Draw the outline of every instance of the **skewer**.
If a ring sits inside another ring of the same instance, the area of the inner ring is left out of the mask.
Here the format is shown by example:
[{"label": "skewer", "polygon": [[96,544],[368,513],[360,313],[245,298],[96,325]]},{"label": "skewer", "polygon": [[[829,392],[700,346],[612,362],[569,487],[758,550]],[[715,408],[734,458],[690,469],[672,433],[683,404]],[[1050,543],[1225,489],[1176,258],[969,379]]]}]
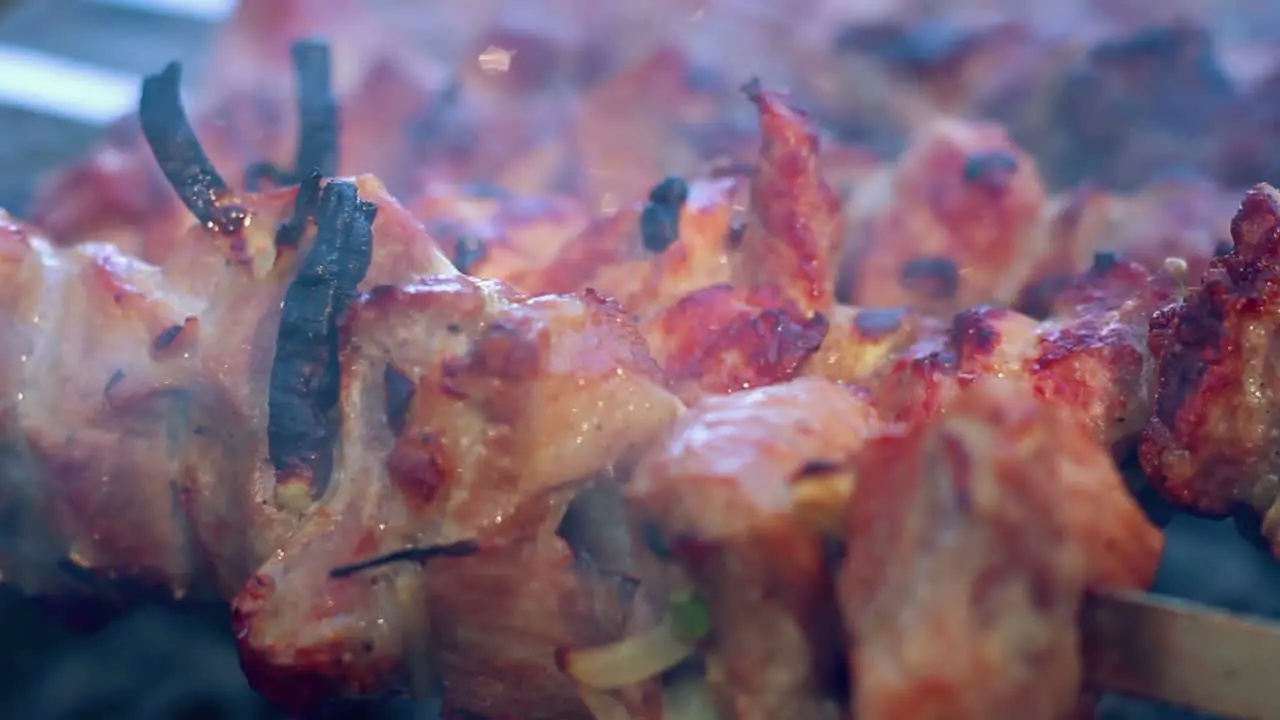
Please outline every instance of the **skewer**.
[{"label": "skewer", "polygon": [[[1085,683],[1093,689],[1138,697],[1237,720],[1280,719],[1280,681],[1272,677],[1273,668],[1280,667],[1280,623],[1232,613],[1200,603],[1130,590],[1106,590],[1086,595],[1079,625],[1083,641]],[[833,540],[842,538],[844,511],[854,484],[847,473],[824,471],[824,477],[795,485],[792,510]]]},{"label": "skewer", "polygon": [[1150,699],[1224,717],[1242,720],[1280,719],[1280,681],[1273,676],[1280,663],[1280,623],[1233,614],[1198,603],[1132,591],[1109,591],[1087,596],[1081,618],[1086,682],[1096,689]]}]

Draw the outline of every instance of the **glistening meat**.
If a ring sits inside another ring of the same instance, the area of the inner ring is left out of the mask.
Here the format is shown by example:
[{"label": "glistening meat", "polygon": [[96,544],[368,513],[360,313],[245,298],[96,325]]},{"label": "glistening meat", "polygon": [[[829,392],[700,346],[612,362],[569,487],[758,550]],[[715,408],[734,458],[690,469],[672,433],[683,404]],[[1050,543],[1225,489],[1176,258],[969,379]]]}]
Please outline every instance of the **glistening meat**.
[{"label": "glistening meat", "polygon": [[[548,100],[547,66],[599,50],[579,36],[552,48],[508,27],[499,33],[539,61],[505,76],[468,71],[432,86],[408,54],[388,51],[353,3],[333,2],[308,18],[295,3],[246,3],[226,39],[252,67],[294,67],[296,114],[273,78],[260,87],[227,70],[189,120],[179,101],[179,66],[147,78],[135,122],[51,186],[32,226],[7,217],[0,238],[0,449],[0,565],[7,581],[36,596],[102,595],[129,581],[173,593],[204,592],[231,601],[243,667],[257,689],[298,716],[320,711],[331,698],[401,693],[441,697],[448,718],[1067,718],[1092,707],[1081,678],[1079,610],[1089,593],[1149,587],[1164,543],[1116,472],[1136,444],[1158,488],[1202,510],[1268,509],[1264,392],[1245,429],[1224,420],[1242,371],[1249,391],[1265,388],[1266,289],[1278,211],[1273,189],[1249,193],[1224,248],[1223,189],[1211,182],[1167,182],[1121,196],[1085,188],[1053,195],[1033,159],[998,126],[943,116],[978,92],[928,62],[915,63],[932,81],[910,116],[907,150],[891,161],[823,135],[819,115],[768,83],[692,73],[697,48],[633,47],[581,82],[583,103]],[[352,24],[346,42],[282,46],[264,19],[292,29]],[[998,32],[949,49],[968,60],[1015,38]],[[1125,48],[1089,57],[1103,81],[1127,68]],[[669,89],[670,106],[631,108],[640,87]],[[776,24],[742,21],[743,37],[777,35]],[[813,2],[813,26],[834,10]]]}]

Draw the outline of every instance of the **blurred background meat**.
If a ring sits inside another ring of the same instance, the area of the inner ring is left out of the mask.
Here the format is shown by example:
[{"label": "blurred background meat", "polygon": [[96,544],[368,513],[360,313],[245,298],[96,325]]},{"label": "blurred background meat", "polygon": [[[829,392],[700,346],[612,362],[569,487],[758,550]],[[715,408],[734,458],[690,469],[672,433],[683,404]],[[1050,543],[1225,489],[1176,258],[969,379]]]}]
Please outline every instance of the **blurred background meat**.
[{"label": "blurred background meat", "polygon": [[[913,135],[948,113],[998,122],[1052,193],[1089,185],[1124,192],[1164,182],[1164,206],[1180,209],[1159,240],[1177,248],[1177,231],[1188,226],[1225,228],[1238,193],[1219,203],[1215,191],[1280,179],[1280,52],[1272,40],[1280,30],[1280,5],[1268,0],[1182,0],[1171,2],[1088,0],[1030,5],[1010,0],[879,0],[858,3],[818,0],[781,4],[747,0],[629,0],[625,2],[484,0],[283,0],[250,3],[229,32],[215,33],[216,23],[230,16],[232,2],[41,0],[17,4],[0,18],[0,205],[26,215],[49,172],[86,155],[105,136],[128,138],[129,124],[113,120],[133,108],[138,78],[178,57],[198,79],[196,113],[243,92],[277,100],[230,107],[225,137],[205,139],[230,160],[261,160],[291,138],[289,41],[302,34],[333,34],[337,82],[354,134],[344,150],[382,173],[395,191],[428,198],[427,181],[494,182],[521,190],[566,193],[597,207],[641,200],[663,174],[700,168],[707,154],[754,160],[755,111],[746,103],[716,104],[751,76],[790,90],[796,103],[810,110],[822,133],[867,164],[898,159]],[[64,625],[67,613],[31,605],[0,588],[0,718],[246,718],[278,716],[246,686],[231,647],[224,608],[154,606],[109,624]],[[1227,524],[1177,516],[1155,590],[1280,618],[1280,572],[1265,554],[1243,544]],[[1190,714],[1114,697],[1103,703],[1103,718],[1191,718]],[[433,717],[432,707],[383,703],[349,708],[345,717]],[[381,134],[403,138],[406,145],[381,143]]]}]

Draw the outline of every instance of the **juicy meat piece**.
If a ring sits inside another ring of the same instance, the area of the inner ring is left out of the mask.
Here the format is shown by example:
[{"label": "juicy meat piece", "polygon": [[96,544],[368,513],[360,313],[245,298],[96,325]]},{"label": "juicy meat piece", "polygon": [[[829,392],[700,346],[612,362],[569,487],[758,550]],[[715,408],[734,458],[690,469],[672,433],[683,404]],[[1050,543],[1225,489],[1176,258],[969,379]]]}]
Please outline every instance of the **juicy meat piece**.
[{"label": "juicy meat piece", "polygon": [[1270,185],[1258,185],[1246,195],[1231,225],[1233,251],[1213,261],[1199,286],[1191,289],[1184,301],[1155,316],[1151,323],[1151,346],[1160,353],[1158,396],[1140,447],[1142,466],[1156,488],[1176,504],[1206,513],[1225,514],[1240,506],[1263,517],[1263,532],[1274,549],[1280,549],[1280,523],[1275,510],[1279,492],[1275,481],[1280,425],[1276,419],[1276,390],[1280,383],[1280,367],[1276,363],[1276,323],[1280,316],[1280,194]]},{"label": "juicy meat piece", "polygon": [[427,188],[413,206],[414,215],[420,219],[449,255],[460,270],[473,276],[501,280],[519,291],[535,293],[543,271],[556,257],[560,249],[588,226],[589,219],[585,206],[569,197],[514,196],[501,188],[457,186],[437,184]]},{"label": "juicy meat piece", "polygon": [[820,313],[807,317],[778,294],[774,287],[744,291],[732,285],[720,284],[687,295],[656,316],[643,322],[641,328],[674,391],[689,405],[704,396],[731,393],[785,381],[801,375],[822,346],[829,327],[826,317]]},{"label": "juicy meat piece", "polygon": [[847,458],[878,428],[876,415],[866,400],[850,389],[816,378],[808,378],[708,400],[679,419],[665,442],[645,455],[626,490],[641,524],[650,523],[670,545],[676,573],[709,603],[712,637],[707,652],[708,676],[728,717],[756,719],[783,718],[835,718],[837,706],[829,687],[839,671],[840,637],[830,630],[840,622],[833,604],[834,588],[819,532],[793,513],[794,490],[801,477]]},{"label": "juicy meat piece", "polygon": [[905,308],[855,308],[845,305],[837,305],[832,311],[825,336],[819,349],[808,358],[802,370],[803,374],[823,377],[840,382],[872,387],[900,355],[923,337],[937,334],[943,326],[940,321]]},{"label": "juicy meat piece", "polygon": [[782,97],[753,83],[745,91],[758,108],[763,137],[759,161],[750,185],[749,214],[744,227],[734,227],[735,207],[742,203],[742,180],[733,177],[687,183],[673,176],[652,187],[648,202],[631,204],[592,223],[585,232],[562,246],[555,257],[529,285],[534,292],[563,292],[589,287],[618,299],[628,310],[645,319],[665,312],[664,326],[684,321],[686,314],[674,307],[726,282],[751,293],[760,290],[775,298],[777,307],[757,308],[794,310],[805,321],[834,305],[833,272],[844,233],[839,199],[821,175],[816,127],[805,114],[785,104]]},{"label": "juicy meat piece", "polygon": [[[638,331],[617,305],[588,292],[575,296],[526,297],[498,282],[453,275],[432,277],[403,287],[376,287],[355,305],[345,328],[350,342],[342,360],[342,427],[329,494],[309,513],[296,533],[261,567],[232,604],[242,656],[255,686],[281,706],[302,710],[328,696],[400,690],[413,678],[411,636],[385,617],[409,601],[412,615],[430,615],[426,647],[436,654],[448,701],[475,713],[544,718],[581,716],[575,688],[555,666],[553,648],[613,641],[622,636],[630,611],[613,578],[582,571],[555,532],[570,497],[594,476],[634,453],[672,423],[682,407],[663,387],[662,378]],[[477,550],[464,557],[438,558],[423,570],[409,563],[369,569],[364,576],[332,577],[330,570],[411,547],[449,546],[475,542]]]},{"label": "juicy meat piece", "polygon": [[1146,588],[1154,578],[1164,540],[1129,496],[1109,456],[1063,409],[1039,400],[1019,382],[988,377],[959,392],[944,414],[905,433],[872,439],[854,459],[857,484],[848,516],[846,557],[839,581],[840,604],[851,640],[856,717],[874,720],[1067,718],[1074,712],[1080,687],[1080,650],[1075,621],[1083,590],[1103,587]]},{"label": "juicy meat piece", "polygon": [[897,164],[883,204],[865,209],[860,242],[850,247],[846,264],[853,304],[875,307],[912,305],[941,315],[986,302],[1008,302],[1015,298],[1040,252],[1042,236],[1037,232],[1046,197],[1033,159],[1015,146],[998,126],[942,119],[921,132]]},{"label": "juicy meat piece", "polygon": [[751,187],[751,215],[734,258],[734,284],[749,286],[775,283],[790,302],[807,314],[827,311],[835,303],[834,279],[844,240],[843,216],[839,198],[822,174],[816,123],[804,112],[787,104],[783,97],[753,81],[743,89],[759,111],[762,133],[760,156]]},{"label": "juicy meat piece", "polygon": [[[829,324],[826,314],[835,307],[834,276],[843,237],[843,221],[838,199],[821,174],[815,127],[806,114],[785,104],[781,96],[753,82],[743,88],[760,112],[763,135],[760,163],[752,180],[748,221],[741,233],[731,233],[728,258],[731,282],[710,285],[693,291],[644,319],[642,328],[658,361],[681,398],[691,403],[706,393],[723,394],[795,378],[823,343]],[[719,255],[702,255],[712,269]],[[715,218],[727,222],[731,216],[726,212]],[[697,279],[708,280],[715,276],[707,273]]]},{"label": "juicy meat piece", "polygon": [[[734,178],[685,182],[674,177],[658,184],[652,191],[658,198],[631,204],[590,223],[584,231],[561,245],[552,260],[528,271],[524,284],[531,292],[544,293],[570,292],[590,288],[618,300],[628,311],[640,317],[650,317],[690,293],[728,281],[731,226],[735,204],[741,201],[743,182]],[[680,194],[674,199],[661,196],[668,188]]]},{"label": "juicy meat piece", "polygon": [[1120,197],[1120,210],[1090,249],[1094,251],[1116,251],[1154,271],[1160,268],[1167,258],[1180,258],[1188,264],[1188,277],[1194,282],[1202,276],[1210,261],[1223,243],[1229,243],[1229,225],[1239,195],[1201,177],[1167,179],[1146,185],[1139,192]]},{"label": "juicy meat piece", "polygon": [[[123,254],[112,245],[91,243],[59,250],[35,230],[0,215],[0,378],[0,501],[6,520],[0,533],[0,561],[6,580],[33,594],[53,595],[87,589],[75,579],[85,575],[142,579],[179,595],[196,586],[230,595],[293,528],[293,515],[275,506],[273,470],[266,460],[269,382],[284,296],[316,234],[308,230],[296,247],[275,245],[276,225],[292,216],[297,189],[237,198],[248,220],[239,232],[219,233],[198,225],[184,234],[165,269]],[[381,192],[377,180],[363,177],[354,184],[379,206],[373,232],[377,251],[363,285],[406,282],[417,275],[455,272],[414,220]],[[83,571],[67,573],[67,557]]]},{"label": "juicy meat piece", "polygon": [[1070,282],[1070,277],[1087,269],[1099,253],[1113,253],[1140,264],[1151,272],[1160,271],[1171,257],[1186,262],[1186,276],[1194,282],[1202,276],[1212,258],[1228,241],[1229,222],[1237,201],[1235,195],[1201,178],[1175,178],[1153,183],[1133,194],[1116,195],[1085,186],[1057,198],[1048,211],[1046,250],[1025,286],[1019,304],[1033,314],[1042,315],[1050,312],[1046,306],[1054,294]]},{"label": "juicy meat piece", "polygon": [[1109,259],[1075,280],[1058,298],[1058,316],[1041,322],[1008,309],[985,306],[957,313],[947,331],[928,333],[894,360],[876,388],[876,402],[888,418],[911,423],[940,412],[960,388],[981,376],[1017,377],[1029,383],[1039,395],[1069,408],[1071,414],[1100,442],[1122,457],[1132,449],[1154,402],[1154,357],[1146,342],[1146,326],[1153,312],[1174,300],[1177,281],[1164,275],[1153,277],[1136,264]]}]

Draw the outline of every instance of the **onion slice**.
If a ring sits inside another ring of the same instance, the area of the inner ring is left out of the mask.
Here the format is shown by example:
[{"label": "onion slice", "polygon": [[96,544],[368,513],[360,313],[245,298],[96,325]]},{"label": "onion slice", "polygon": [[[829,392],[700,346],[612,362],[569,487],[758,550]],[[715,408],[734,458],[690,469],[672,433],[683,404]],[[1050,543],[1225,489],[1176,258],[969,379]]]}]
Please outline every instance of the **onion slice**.
[{"label": "onion slice", "polygon": [[846,518],[849,504],[857,485],[856,475],[850,470],[806,474],[796,479],[792,487],[792,515],[806,525],[824,536],[843,539],[846,531]]},{"label": "onion slice", "polygon": [[620,701],[602,691],[583,688],[580,694],[581,699],[596,720],[633,720],[632,715]]},{"label": "onion slice", "polygon": [[697,641],[710,630],[705,606],[701,600],[692,597],[672,602],[672,606],[663,621],[649,631],[628,637],[611,644],[589,648],[557,650],[557,662],[561,670],[587,688],[605,690],[621,688],[638,683],[660,674],[677,665],[697,652]]}]

